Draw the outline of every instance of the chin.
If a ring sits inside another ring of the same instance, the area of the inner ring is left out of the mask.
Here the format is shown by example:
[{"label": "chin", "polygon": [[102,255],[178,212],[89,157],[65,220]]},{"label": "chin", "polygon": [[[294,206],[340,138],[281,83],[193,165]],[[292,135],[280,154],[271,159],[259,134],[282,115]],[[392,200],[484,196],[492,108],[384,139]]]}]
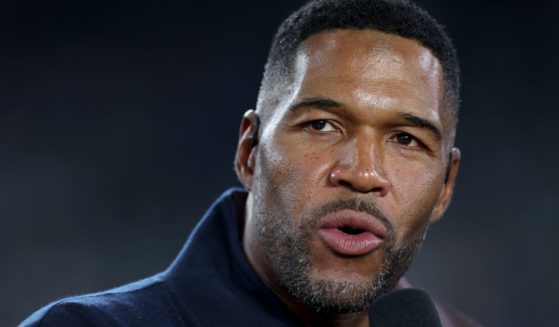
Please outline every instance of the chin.
[{"label": "chin", "polygon": [[347,269],[346,267],[334,267],[336,268],[318,269],[311,273],[309,279],[312,281],[317,281],[321,280],[326,281],[330,281],[333,283],[370,283],[374,280],[378,278],[378,274],[371,271],[365,273],[361,273],[354,270]]},{"label": "chin", "polygon": [[311,278],[307,287],[307,293],[301,297],[298,293],[300,301],[309,305],[315,312],[345,313],[360,312],[365,310],[383,293],[382,284],[377,280],[369,280],[360,276],[356,276],[356,278],[346,278]]}]

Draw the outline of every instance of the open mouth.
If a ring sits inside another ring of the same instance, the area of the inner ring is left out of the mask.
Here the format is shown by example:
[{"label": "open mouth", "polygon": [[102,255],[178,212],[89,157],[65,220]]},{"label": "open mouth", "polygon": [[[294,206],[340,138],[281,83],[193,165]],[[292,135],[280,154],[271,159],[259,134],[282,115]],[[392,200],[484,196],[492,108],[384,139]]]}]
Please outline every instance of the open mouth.
[{"label": "open mouth", "polygon": [[358,256],[370,253],[381,245],[386,234],[386,229],[376,218],[361,212],[349,210],[343,210],[325,216],[318,230],[321,239],[330,249],[339,254],[350,256]]},{"label": "open mouth", "polygon": [[367,231],[366,230],[359,228],[355,228],[347,226],[341,226],[343,227],[338,227],[339,230],[344,233],[350,235],[358,235],[363,233]]}]

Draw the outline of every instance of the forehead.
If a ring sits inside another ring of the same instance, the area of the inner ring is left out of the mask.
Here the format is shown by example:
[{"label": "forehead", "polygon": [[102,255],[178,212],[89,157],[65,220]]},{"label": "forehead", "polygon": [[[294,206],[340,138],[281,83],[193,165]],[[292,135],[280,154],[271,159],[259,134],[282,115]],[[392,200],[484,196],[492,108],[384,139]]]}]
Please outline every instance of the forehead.
[{"label": "forehead", "polygon": [[386,66],[397,69],[404,68],[406,63],[412,64],[408,68],[415,66],[428,76],[440,71],[439,63],[430,50],[424,47],[417,41],[395,35],[373,30],[337,29],[316,34],[311,36],[302,43],[298,50],[298,55],[305,54],[312,57],[313,61],[318,64],[330,61],[348,64],[358,58],[362,67],[373,65],[378,66]]},{"label": "forehead", "polygon": [[297,50],[294,69],[294,93],[292,99],[311,96],[337,96],[340,101],[358,106],[374,106],[378,109],[398,107],[407,111],[424,108],[434,109],[423,113],[432,116],[431,119],[440,120],[439,112],[442,106],[443,85],[441,65],[429,50],[416,41],[394,35],[372,30],[350,30],[344,29],[324,32],[311,36],[301,44]]}]

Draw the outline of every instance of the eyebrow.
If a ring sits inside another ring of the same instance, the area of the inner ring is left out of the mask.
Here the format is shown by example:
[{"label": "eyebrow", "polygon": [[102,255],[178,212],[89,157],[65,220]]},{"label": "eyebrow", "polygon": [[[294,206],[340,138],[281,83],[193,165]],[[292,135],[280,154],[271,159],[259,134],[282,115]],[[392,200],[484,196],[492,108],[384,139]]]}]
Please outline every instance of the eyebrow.
[{"label": "eyebrow", "polygon": [[432,132],[438,140],[442,140],[442,133],[439,128],[436,127],[435,124],[426,119],[422,118],[410,113],[400,113],[400,116],[408,122],[415,126],[422,128],[424,128]]},{"label": "eyebrow", "polygon": [[[304,108],[310,107],[320,109],[328,109],[343,108],[344,106],[343,104],[336,101],[330,99],[320,98],[305,98],[291,106],[287,109],[292,113]],[[438,140],[442,140],[442,133],[439,128],[437,128],[435,124],[428,120],[411,113],[403,112],[398,115],[412,125],[429,130]]]},{"label": "eyebrow", "polygon": [[303,108],[307,107],[311,107],[319,109],[324,109],[341,108],[344,106],[340,103],[330,99],[320,98],[306,98],[302,100],[289,107],[289,112],[293,113]]}]

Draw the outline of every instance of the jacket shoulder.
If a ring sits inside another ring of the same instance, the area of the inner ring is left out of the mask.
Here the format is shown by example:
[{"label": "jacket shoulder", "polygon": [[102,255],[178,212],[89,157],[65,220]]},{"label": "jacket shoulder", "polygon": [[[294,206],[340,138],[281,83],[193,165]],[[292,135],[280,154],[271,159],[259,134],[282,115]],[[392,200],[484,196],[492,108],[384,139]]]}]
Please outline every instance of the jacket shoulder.
[{"label": "jacket shoulder", "polygon": [[78,297],[57,301],[46,306],[34,313],[19,325],[20,327],[59,326],[81,326],[114,325],[114,321],[112,321],[110,312],[106,312],[100,308],[83,303]]},{"label": "jacket shoulder", "polygon": [[156,281],[148,279],[118,288],[102,292],[71,297],[60,300],[50,304],[36,312],[20,324],[20,327],[34,326],[115,326],[134,326],[143,325],[166,326],[182,326],[182,320],[177,311],[161,281]]}]

